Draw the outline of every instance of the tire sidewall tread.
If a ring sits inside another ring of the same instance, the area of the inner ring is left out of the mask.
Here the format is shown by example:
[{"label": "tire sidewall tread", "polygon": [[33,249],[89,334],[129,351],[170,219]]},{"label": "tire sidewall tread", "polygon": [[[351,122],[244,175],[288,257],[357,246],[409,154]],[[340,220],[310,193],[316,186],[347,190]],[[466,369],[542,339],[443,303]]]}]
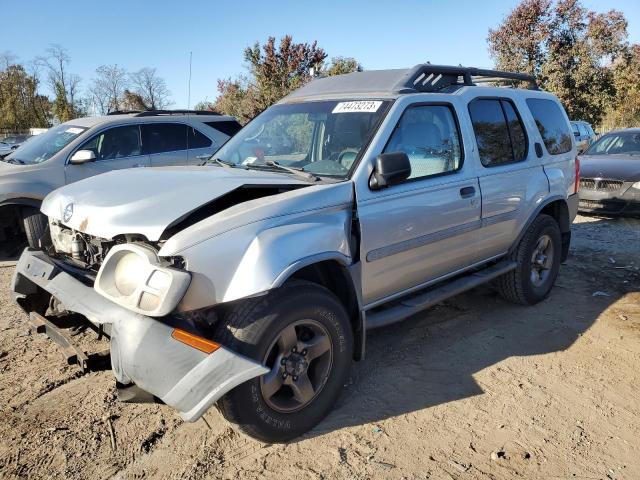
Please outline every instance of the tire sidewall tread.
[{"label": "tire sidewall tread", "polygon": [[229,312],[217,327],[216,340],[233,350],[261,363],[267,350],[282,329],[296,319],[311,318],[323,324],[329,332],[333,346],[333,363],[331,373],[318,396],[308,405],[300,410],[285,414],[275,411],[268,406],[262,397],[260,386],[260,376],[245,382],[224,395],[218,402],[218,406],[225,418],[238,425],[241,430],[253,437],[266,442],[284,442],[299,436],[313,427],[329,412],[346,381],[353,355],[353,337],[347,312],[338,299],[328,289],[310,282],[294,281],[263,296],[241,302]]}]

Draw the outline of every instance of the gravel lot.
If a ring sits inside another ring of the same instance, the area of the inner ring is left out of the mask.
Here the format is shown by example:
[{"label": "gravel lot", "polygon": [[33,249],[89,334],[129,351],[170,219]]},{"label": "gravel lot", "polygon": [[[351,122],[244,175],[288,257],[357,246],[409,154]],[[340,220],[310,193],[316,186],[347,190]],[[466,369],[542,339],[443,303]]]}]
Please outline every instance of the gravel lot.
[{"label": "gravel lot", "polygon": [[167,406],[118,404],[110,371],[81,374],[76,367],[64,365],[58,347],[41,336],[29,335],[24,316],[11,302],[8,287],[13,267],[0,267],[0,477],[5,478],[299,478],[541,478],[640,479],[640,220],[579,217],[574,227],[574,240],[569,261],[565,264],[550,298],[536,307],[526,308],[504,303],[490,286],[479,288],[398,325],[371,334],[366,361],[354,365],[351,378],[333,413],[303,440],[286,445],[264,445],[241,435],[213,409],[205,415],[208,422],[184,423]]}]

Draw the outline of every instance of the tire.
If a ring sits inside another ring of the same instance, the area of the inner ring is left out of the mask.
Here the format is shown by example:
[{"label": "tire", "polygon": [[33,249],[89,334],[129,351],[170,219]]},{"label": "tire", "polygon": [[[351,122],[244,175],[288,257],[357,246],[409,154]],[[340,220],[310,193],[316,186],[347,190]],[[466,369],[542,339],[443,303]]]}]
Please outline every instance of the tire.
[{"label": "tire", "polygon": [[38,249],[40,248],[40,244],[39,240],[47,233],[48,222],[47,221],[47,217],[41,213],[38,209],[30,207],[26,207],[22,209],[22,217],[25,234],[29,247]]},{"label": "tire", "polygon": [[[559,271],[562,247],[561,234],[558,224],[554,218],[545,214],[541,214],[530,225],[515,250],[511,253],[510,258],[518,263],[516,268],[498,279],[498,286],[501,296],[509,301],[524,305],[533,305],[547,298],[555,282]],[[545,243],[544,239],[548,239],[551,249],[546,251],[549,255],[538,249]],[[542,257],[537,255],[534,263],[534,253],[542,253]],[[541,265],[541,258],[545,258],[545,265]]]},{"label": "tire", "polygon": [[[244,301],[227,313],[218,326],[215,337],[222,345],[272,368],[271,372],[243,383],[224,395],[218,402],[218,407],[226,419],[238,425],[243,432],[254,438],[267,443],[286,442],[308,431],[324,418],[333,406],[347,379],[353,356],[353,337],[348,314],[338,299],[324,287],[308,282],[294,281],[264,296]],[[314,396],[306,404],[299,402],[296,392],[306,391],[298,382],[308,385],[314,382]],[[284,339],[292,329],[297,337],[299,349],[283,351]],[[319,338],[328,350],[316,358],[310,358],[322,349],[310,353]],[[277,382],[288,382],[291,386],[280,387],[272,397],[268,392]],[[309,344],[309,352],[302,347]],[[311,383],[302,382],[303,376]],[[308,364],[308,369],[299,366]],[[307,339],[302,344],[300,338]],[[328,373],[324,373],[328,364]]]}]

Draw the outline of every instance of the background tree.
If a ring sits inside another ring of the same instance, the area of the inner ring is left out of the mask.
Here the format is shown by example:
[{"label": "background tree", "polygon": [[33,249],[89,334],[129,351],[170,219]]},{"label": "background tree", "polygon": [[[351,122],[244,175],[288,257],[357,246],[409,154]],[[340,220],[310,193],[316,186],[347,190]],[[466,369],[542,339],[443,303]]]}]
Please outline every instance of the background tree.
[{"label": "background tree", "polygon": [[361,64],[357,62],[357,60],[351,57],[339,57],[332,57],[329,66],[321,71],[321,76],[331,76],[363,71],[363,68]]},{"label": "background tree", "polygon": [[61,46],[53,43],[46,51],[45,56],[37,58],[35,62],[36,67],[44,68],[47,72],[47,76],[50,89],[54,95],[53,108],[53,113],[59,122],[64,122],[82,115],[83,114],[79,99],[79,87],[81,80],[79,76],[68,71],[70,60],[67,50]]},{"label": "background tree", "polygon": [[125,88],[120,106],[120,110],[148,110],[153,109],[145,101],[141,95]]},{"label": "background tree", "polygon": [[612,67],[613,73],[613,81],[616,94],[608,108],[602,123],[603,132],[616,128],[636,126],[640,125],[640,45],[635,44],[631,46],[614,62]]},{"label": "background tree", "polygon": [[248,74],[234,79],[218,80],[218,87],[219,96],[216,102],[215,109],[222,113],[236,116],[243,124],[293,90],[303,85],[311,79],[309,71],[312,67],[318,71],[327,55],[322,48],[317,47],[317,42],[310,43],[294,43],[291,36],[286,35],[282,39],[277,47],[275,37],[269,37],[266,43],[261,46],[258,41],[251,47],[246,48],[244,52],[244,58],[248,66]]},{"label": "background tree", "polygon": [[198,102],[194,107],[195,110],[202,111],[208,111],[215,112],[215,102],[212,102],[207,100],[203,100],[203,101]]},{"label": "background tree", "polygon": [[569,116],[574,119],[582,119],[598,125],[615,95],[615,89],[611,65],[628,50],[627,39],[627,23],[622,13],[614,10],[604,13],[595,13],[584,8],[578,0],[560,0],[554,3],[550,0],[524,0],[508,15],[497,29],[489,31],[489,49],[498,69],[527,72],[536,75],[541,87],[556,94],[563,103]]},{"label": "background tree", "polygon": [[150,109],[165,109],[172,103],[169,101],[170,93],[166,85],[165,80],[158,75],[156,68],[144,67],[138,71],[130,74],[130,82],[133,88],[133,92],[141,98],[144,104]]},{"label": "background tree", "polygon": [[129,87],[127,72],[116,64],[112,65],[102,65],[96,69],[96,78],[93,79],[89,92],[94,108],[99,114],[104,115],[110,112],[123,109],[124,92]]},{"label": "background tree", "polygon": [[0,130],[8,132],[18,132],[25,131],[32,127],[50,127],[51,105],[46,96],[38,94],[38,78],[28,73],[22,65],[7,63],[0,67]]}]

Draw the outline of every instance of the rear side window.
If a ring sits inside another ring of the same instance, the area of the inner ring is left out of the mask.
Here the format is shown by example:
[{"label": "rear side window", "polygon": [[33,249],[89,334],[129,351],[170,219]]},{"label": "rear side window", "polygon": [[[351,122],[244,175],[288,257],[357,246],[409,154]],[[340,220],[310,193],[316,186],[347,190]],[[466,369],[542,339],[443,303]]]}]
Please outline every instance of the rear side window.
[{"label": "rear side window", "polygon": [[206,148],[212,146],[212,141],[207,137],[196,129],[192,127],[188,127],[189,134],[188,143],[188,148],[191,149]]},{"label": "rear side window", "polygon": [[157,123],[153,124],[146,124],[142,125],[142,135],[143,149],[145,154],[154,154],[168,152],[178,151],[187,149],[188,142],[187,138],[188,134],[186,125],[182,124],[162,123]]},{"label": "rear side window", "polygon": [[571,133],[560,108],[558,104],[552,100],[531,98],[526,100],[528,106],[532,114],[547,150],[551,155],[555,155],[569,152],[572,148]]},{"label": "rear side window", "polygon": [[522,123],[512,103],[504,99],[476,99],[469,103],[469,109],[481,161],[485,167],[492,167],[521,161],[525,159],[527,151],[527,140]]},{"label": "rear side window", "polygon": [[237,121],[225,120],[226,121],[206,122],[204,123],[214,129],[230,137],[234,136],[242,127]]}]

